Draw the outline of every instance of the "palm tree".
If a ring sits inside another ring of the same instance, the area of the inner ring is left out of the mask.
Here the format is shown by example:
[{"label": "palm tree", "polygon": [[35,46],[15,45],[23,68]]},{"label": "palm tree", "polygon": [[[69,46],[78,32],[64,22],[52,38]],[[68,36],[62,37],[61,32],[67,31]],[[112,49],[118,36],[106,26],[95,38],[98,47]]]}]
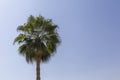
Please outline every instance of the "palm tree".
[{"label": "palm tree", "polygon": [[26,23],[24,25],[18,26],[17,31],[18,31],[21,33],[15,38],[14,43],[16,43],[20,44],[19,48],[18,49],[19,53],[26,57],[26,61],[29,63],[33,63],[35,60],[36,64],[36,80],[40,80],[40,64],[41,62],[45,62],[49,60],[49,59],[56,51],[57,47],[60,42],[60,39],[56,29],[59,27],[57,25],[53,23],[51,19],[46,19],[42,16],[35,17],[31,15],[28,19]]}]

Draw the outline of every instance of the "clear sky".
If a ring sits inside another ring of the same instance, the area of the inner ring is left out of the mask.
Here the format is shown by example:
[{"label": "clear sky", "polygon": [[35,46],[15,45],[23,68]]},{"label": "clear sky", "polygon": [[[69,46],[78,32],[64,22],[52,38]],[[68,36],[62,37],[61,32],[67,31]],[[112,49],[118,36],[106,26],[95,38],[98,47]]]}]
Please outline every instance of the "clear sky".
[{"label": "clear sky", "polygon": [[0,80],[35,80],[36,78],[35,63],[33,64],[27,64],[24,57],[18,54],[17,47],[18,49],[18,45],[13,46],[13,41],[17,34],[16,28],[20,25],[24,24],[29,16],[30,15],[38,16],[40,14],[45,17],[48,18],[53,19],[53,22],[59,25],[59,30],[58,30],[62,40],[62,43],[58,48],[57,54],[51,58],[51,60],[47,63],[43,63],[41,66],[41,76],[42,80],[120,80],[120,0],[0,0],[0,47],[1,51],[0,56]]}]

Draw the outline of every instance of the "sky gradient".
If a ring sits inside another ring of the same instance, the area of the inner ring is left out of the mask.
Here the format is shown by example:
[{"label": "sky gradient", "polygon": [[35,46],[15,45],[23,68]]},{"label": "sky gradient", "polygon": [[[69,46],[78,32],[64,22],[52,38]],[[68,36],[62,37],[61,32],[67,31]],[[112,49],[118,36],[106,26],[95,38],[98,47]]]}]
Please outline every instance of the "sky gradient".
[{"label": "sky gradient", "polygon": [[14,39],[18,34],[16,30],[17,27],[25,23],[30,15],[36,16],[41,15],[47,18],[53,19],[54,23],[59,25],[59,27],[58,31],[61,37],[62,42],[60,46],[58,48],[57,54],[53,56],[49,62],[41,64],[41,80],[120,80],[120,0],[10,0],[12,1],[4,0],[0,0],[0,47],[1,51],[0,60],[0,80],[35,80],[36,78],[36,67],[35,63],[33,64],[27,64],[24,57],[18,54],[18,45],[13,45],[13,41]]}]

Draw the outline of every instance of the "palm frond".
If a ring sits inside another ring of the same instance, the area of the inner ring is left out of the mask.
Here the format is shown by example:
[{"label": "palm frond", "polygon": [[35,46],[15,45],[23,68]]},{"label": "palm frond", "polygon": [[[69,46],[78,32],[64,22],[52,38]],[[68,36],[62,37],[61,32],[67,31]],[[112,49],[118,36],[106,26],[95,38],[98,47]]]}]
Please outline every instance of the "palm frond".
[{"label": "palm frond", "polygon": [[25,34],[19,34],[15,39],[13,43],[14,45],[16,42],[19,43],[23,42],[25,38]]}]

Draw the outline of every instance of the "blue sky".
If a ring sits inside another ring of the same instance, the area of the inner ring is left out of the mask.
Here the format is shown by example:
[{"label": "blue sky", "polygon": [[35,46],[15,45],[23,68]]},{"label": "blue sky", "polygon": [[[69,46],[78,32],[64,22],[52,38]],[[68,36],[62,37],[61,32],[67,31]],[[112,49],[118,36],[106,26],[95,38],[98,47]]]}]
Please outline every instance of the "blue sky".
[{"label": "blue sky", "polygon": [[18,34],[16,30],[17,26],[25,23],[30,14],[36,16],[40,14],[45,17],[48,18],[53,19],[53,22],[59,25],[59,30],[58,30],[61,37],[62,41],[61,45],[58,48],[57,54],[51,58],[51,60],[47,63],[42,63],[41,66],[41,76],[42,80],[120,80],[120,4],[119,6],[120,2],[119,0],[18,0],[20,1],[14,0],[9,1],[7,0],[1,0],[0,3],[0,47],[1,51],[0,62],[0,80],[35,80],[36,74],[35,67],[35,63],[33,64],[27,64],[24,57],[18,54],[17,47],[18,49],[18,45],[13,45],[13,41],[14,39],[17,35]]}]

